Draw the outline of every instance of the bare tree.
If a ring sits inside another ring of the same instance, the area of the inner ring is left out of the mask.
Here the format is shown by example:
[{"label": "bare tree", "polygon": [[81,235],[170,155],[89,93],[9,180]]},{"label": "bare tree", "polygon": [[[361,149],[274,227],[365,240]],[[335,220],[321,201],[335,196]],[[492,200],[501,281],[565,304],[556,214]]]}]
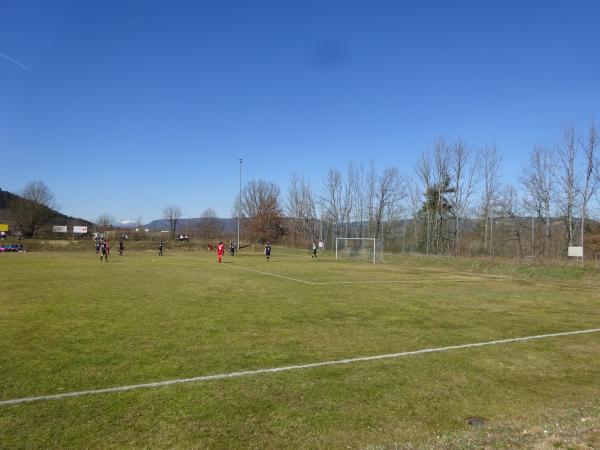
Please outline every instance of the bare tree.
[{"label": "bare tree", "polygon": [[163,218],[169,222],[171,237],[173,239],[175,239],[177,230],[177,221],[181,218],[182,214],[182,210],[179,206],[171,205],[167,205],[163,210]]},{"label": "bare tree", "polygon": [[558,194],[559,207],[565,224],[565,246],[573,246],[575,225],[574,222],[574,214],[576,206],[576,194],[578,189],[576,169],[575,167],[577,155],[577,140],[575,130],[573,125],[566,125],[563,129],[563,133],[561,141],[557,148],[558,163],[555,167],[559,187]]},{"label": "bare tree", "polygon": [[498,201],[500,190],[500,177],[499,173],[500,169],[501,158],[497,150],[496,146],[486,146],[482,152],[482,173],[483,189],[481,202],[481,206],[483,226],[483,240],[484,248],[488,247],[492,253],[492,244],[491,240],[492,234],[490,219],[493,218],[494,209]]},{"label": "bare tree", "polygon": [[434,191],[434,179],[432,171],[432,165],[430,156],[428,152],[424,151],[415,166],[415,172],[419,180],[420,184],[413,192],[419,192],[423,194],[426,200],[424,207],[421,208],[420,212],[426,214],[425,219],[426,221],[424,226],[425,230],[425,242],[426,254],[429,254],[430,246],[431,213],[431,202],[427,200],[429,193]]},{"label": "bare tree", "polygon": [[425,200],[422,213],[426,213],[427,227],[426,242],[427,254],[431,249],[436,253],[442,253],[447,249],[449,240],[446,223],[448,218],[452,213],[452,205],[448,197],[453,191],[450,169],[451,154],[450,147],[444,139],[440,137],[436,141],[432,153],[425,151],[415,167],[416,172],[421,182]]},{"label": "bare tree", "polygon": [[498,205],[497,203],[499,216],[505,219],[504,224],[501,231],[504,239],[505,255],[517,255],[521,256],[525,254],[524,234],[529,227],[522,221],[519,206],[518,190],[513,185],[506,185],[499,194]]},{"label": "bare tree", "polygon": [[364,237],[364,229],[365,223],[368,217],[367,212],[367,197],[365,189],[366,188],[365,171],[364,166],[360,165],[359,167],[354,166],[352,171],[349,171],[350,182],[352,187],[352,194],[355,200],[355,206],[353,210],[354,214],[353,220],[357,224],[356,231],[356,237]]},{"label": "bare tree", "polygon": [[595,123],[592,123],[588,131],[587,140],[584,147],[585,161],[584,159],[585,168],[584,166],[583,186],[581,204],[581,245],[583,249],[585,246],[585,220],[587,216],[587,210],[590,199],[596,192],[598,180],[598,173],[596,157],[596,153],[598,145],[597,134]]},{"label": "bare tree", "polygon": [[20,196],[14,199],[9,206],[10,213],[12,218],[24,235],[29,237],[34,235],[37,231],[53,217],[54,213],[52,209],[56,208],[55,197],[45,183],[36,180],[27,183],[24,188],[20,193]]},{"label": "bare tree", "polygon": [[366,177],[365,183],[366,187],[364,204],[366,209],[366,216],[368,223],[368,229],[369,237],[373,236],[373,231],[377,226],[375,223],[376,198],[377,192],[377,173],[374,162],[375,161],[371,161],[369,167]]},{"label": "bare tree", "polygon": [[334,168],[330,168],[327,173],[323,182],[323,186],[320,197],[321,206],[325,219],[331,224],[332,242],[334,241],[336,236],[338,236],[341,230],[344,219],[343,194],[343,182],[341,172]]},{"label": "bare tree", "polygon": [[201,239],[210,239],[216,237],[218,233],[222,231],[219,225],[218,216],[216,212],[213,208],[207,208],[201,213],[200,217],[199,230],[201,234]]},{"label": "bare tree", "polygon": [[355,196],[354,180],[356,169],[353,164],[349,164],[346,171],[346,176],[343,182],[343,192],[342,201],[340,205],[341,207],[342,222],[345,236],[350,236],[350,225],[353,213],[357,202]]},{"label": "bare tree", "polygon": [[452,147],[451,151],[450,172],[450,177],[452,181],[452,191],[450,194],[455,220],[454,241],[454,251],[456,256],[459,256],[460,217],[466,217],[475,188],[478,182],[479,173],[478,154],[471,149],[463,140],[458,140]]},{"label": "bare tree", "polygon": [[416,250],[418,242],[418,227],[419,213],[421,212],[422,204],[423,193],[420,188],[419,183],[413,179],[410,179],[408,183],[409,207],[411,214],[413,222],[413,237],[415,249]]},{"label": "bare tree", "polygon": [[400,203],[400,201],[405,195],[401,185],[401,181],[397,169],[393,167],[389,167],[382,172],[378,178],[376,195],[375,214],[375,223],[374,238],[384,237],[380,233],[385,216],[393,217]]},{"label": "bare tree", "polygon": [[544,254],[548,258],[550,235],[550,220],[551,204],[553,196],[554,186],[552,174],[554,165],[552,153],[545,147],[540,145],[535,145],[532,150],[527,161],[523,165],[520,177],[520,182],[527,196],[525,204],[529,210],[536,214],[545,227],[545,237]]},{"label": "bare tree", "polygon": [[278,186],[273,183],[262,180],[253,180],[244,187],[241,197],[240,208],[242,217],[249,221],[250,229],[253,238],[262,241],[276,241],[283,233],[283,213],[280,204],[280,191]]},{"label": "bare tree", "polygon": [[288,190],[288,205],[287,203],[288,214],[292,220],[297,222],[294,228],[296,232],[301,235],[304,240],[313,240],[317,238],[317,218],[315,194],[309,182],[303,177],[293,174],[290,183]]},{"label": "bare tree", "polygon": [[112,227],[114,222],[115,222],[115,216],[110,213],[107,212],[100,214],[96,220],[96,224],[98,228],[105,230],[110,228]]}]

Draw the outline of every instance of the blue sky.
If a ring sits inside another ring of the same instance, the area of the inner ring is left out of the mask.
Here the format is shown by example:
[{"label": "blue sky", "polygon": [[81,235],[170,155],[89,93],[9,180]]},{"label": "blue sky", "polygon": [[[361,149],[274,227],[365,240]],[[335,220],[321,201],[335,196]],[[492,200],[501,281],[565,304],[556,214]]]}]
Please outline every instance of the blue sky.
[{"label": "blue sky", "polygon": [[408,176],[420,152],[441,135],[451,140],[461,136],[474,146],[496,143],[503,157],[503,181],[515,183],[523,157],[535,143],[553,143],[567,120],[582,129],[600,116],[600,3],[593,1],[380,1],[132,2],[114,1],[0,1],[0,52],[31,70],[0,56],[0,152],[3,156],[0,189],[18,191],[29,180],[42,179],[54,193],[64,213],[92,219],[107,211],[120,219],[158,219],[165,204],[181,205],[185,217],[197,217],[208,206],[229,217],[238,187],[238,157],[244,157],[244,179],[261,178],[276,182],[285,193],[291,173],[298,172],[318,185],[329,167],[374,160],[379,167],[395,165]]}]

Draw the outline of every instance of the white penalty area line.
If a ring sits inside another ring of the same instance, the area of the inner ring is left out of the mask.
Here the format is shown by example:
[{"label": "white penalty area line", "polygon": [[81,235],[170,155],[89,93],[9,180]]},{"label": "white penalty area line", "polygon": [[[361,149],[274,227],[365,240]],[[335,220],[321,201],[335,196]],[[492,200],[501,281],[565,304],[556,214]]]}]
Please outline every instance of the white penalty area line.
[{"label": "white penalty area line", "polygon": [[[346,284],[420,284],[427,283],[431,284],[433,280],[378,280],[356,281],[338,281],[314,282],[263,271],[240,266],[231,266],[237,269],[249,271],[265,275],[284,279],[314,286]],[[477,282],[482,280],[477,279],[473,279],[465,277],[465,279],[446,279],[440,280],[446,282]],[[507,279],[502,278],[498,278],[499,281]]]},{"label": "white penalty area line", "polygon": [[423,349],[419,350],[335,360],[263,369],[242,371],[161,381],[114,387],[87,390],[64,393],[12,399],[0,401],[0,406],[6,406],[41,401],[58,400],[89,395],[123,392],[139,389],[160,387],[188,383],[211,381],[273,373],[307,369],[329,366],[344,365],[360,362],[375,361],[417,355],[463,349],[535,340],[556,337],[586,334],[600,332],[600,328],[530,336],[496,340],[434,348]]},{"label": "white penalty area line", "polygon": [[471,272],[451,271],[446,271],[438,269],[428,268],[421,269],[422,270],[438,274],[452,274],[458,276],[468,276],[486,278],[493,280],[503,280],[536,284],[562,286],[580,290],[583,289],[597,289],[597,287],[589,284],[581,285],[575,285],[570,283],[557,281],[551,281],[539,279],[518,278],[506,275],[496,275],[492,274]]},{"label": "white penalty area line", "polygon": [[[585,289],[596,289],[596,286],[586,285],[574,285],[569,283],[509,277],[511,276],[478,273],[462,272],[449,272],[441,270],[427,268],[422,269],[430,273],[452,275],[465,278],[461,279],[450,279],[438,278],[434,280],[379,280],[357,281],[343,281],[313,282],[309,281],[268,272],[235,265],[227,265],[237,269],[249,271],[305,284],[310,285],[322,285],[354,284],[425,284],[440,281],[454,283],[468,283],[481,282],[486,280],[495,281],[507,281],[522,282],[531,284],[550,285],[562,286],[578,290]],[[180,255],[178,256],[205,262],[204,259],[186,255]]]},{"label": "white penalty area line", "polygon": [[[441,279],[439,280],[381,280],[359,281],[342,281],[320,282],[311,283],[314,285],[325,285],[348,284],[412,284],[432,284],[437,281],[446,282],[465,282],[467,283],[478,282],[482,280],[470,279]],[[504,279],[499,279],[500,282]]]},{"label": "white penalty area line", "polygon": [[318,283],[316,283],[308,281],[290,277],[285,276],[268,272],[258,270],[240,266],[231,266],[238,269],[243,270],[249,271],[266,275],[285,279],[310,285],[314,285]]},{"label": "white penalty area line", "polygon": [[[437,282],[464,283],[474,283],[481,282],[485,280],[523,282],[533,284],[538,284],[555,285],[569,287],[575,289],[581,289],[586,288],[583,286],[577,286],[567,283],[538,280],[522,279],[499,275],[481,274],[476,274],[456,272],[447,272],[447,274],[464,277],[463,279],[450,279],[438,278],[434,280],[378,280],[356,281],[336,281],[314,282],[249,268],[240,266],[231,266],[237,269],[249,271],[265,275],[289,280],[313,286],[357,284],[429,284]],[[591,285],[586,287],[593,288]]]}]

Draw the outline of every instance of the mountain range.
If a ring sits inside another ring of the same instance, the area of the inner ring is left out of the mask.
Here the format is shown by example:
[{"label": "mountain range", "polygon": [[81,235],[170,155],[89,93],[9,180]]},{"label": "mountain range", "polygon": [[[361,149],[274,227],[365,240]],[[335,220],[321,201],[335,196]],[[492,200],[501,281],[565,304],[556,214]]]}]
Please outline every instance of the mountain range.
[{"label": "mountain range", "polygon": [[[214,218],[210,219],[202,218],[188,218],[186,219],[179,219],[177,222],[177,229],[182,232],[198,228],[204,223],[212,220],[217,227],[227,234],[237,230],[237,218]],[[162,219],[156,219],[143,226],[144,227],[152,231],[169,230],[170,226],[169,221]]]}]

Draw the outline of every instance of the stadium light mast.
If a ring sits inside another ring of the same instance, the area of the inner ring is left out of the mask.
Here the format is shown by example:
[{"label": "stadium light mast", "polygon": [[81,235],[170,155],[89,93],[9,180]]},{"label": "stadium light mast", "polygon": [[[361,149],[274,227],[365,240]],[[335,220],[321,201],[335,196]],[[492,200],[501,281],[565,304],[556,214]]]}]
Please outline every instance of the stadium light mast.
[{"label": "stadium light mast", "polygon": [[242,165],[243,159],[239,157],[239,188],[238,209],[237,234],[237,251],[241,250],[240,249],[240,228],[241,206],[241,191],[242,169]]}]

